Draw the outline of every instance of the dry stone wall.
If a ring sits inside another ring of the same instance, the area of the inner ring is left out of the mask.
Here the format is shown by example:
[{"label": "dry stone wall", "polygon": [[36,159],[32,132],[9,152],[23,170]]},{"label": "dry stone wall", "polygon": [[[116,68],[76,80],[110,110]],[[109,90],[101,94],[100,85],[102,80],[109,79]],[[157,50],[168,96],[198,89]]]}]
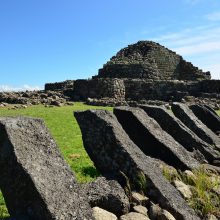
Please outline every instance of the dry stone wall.
[{"label": "dry stone wall", "polygon": [[46,83],[45,86],[45,91],[52,90],[52,91],[59,90],[73,89],[74,85],[74,80],[67,80],[63,82],[50,83]]},{"label": "dry stone wall", "polygon": [[98,78],[140,78],[158,80],[191,80],[206,79],[210,79],[210,73],[201,71],[191,63],[184,60],[181,56],[157,43],[150,41],[140,41],[134,44],[122,49],[105,64],[102,69],[99,70]]},{"label": "dry stone wall", "polygon": [[45,85],[45,90],[64,90],[65,95],[68,95],[73,100],[86,100],[90,98],[87,102],[88,104],[105,105],[111,105],[115,106],[121,104],[125,105],[125,101],[135,101],[139,102],[145,100],[180,101],[188,96],[199,97],[203,99],[215,99],[220,101],[220,80],[210,80],[211,78],[210,72],[204,72],[191,63],[186,61],[179,55],[165,47],[157,43],[150,41],[140,41],[123,49],[122,49],[105,64],[99,71],[98,75],[92,77],[92,79],[87,80],[65,81],[60,83],[48,84]]},{"label": "dry stone wall", "polygon": [[75,100],[85,100],[88,98],[98,98],[98,99],[106,97],[111,98],[120,99],[124,99],[125,95],[125,89],[123,80],[119,79],[93,79],[91,80],[76,80],[75,83],[74,89],[74,93],[73,95]]}]

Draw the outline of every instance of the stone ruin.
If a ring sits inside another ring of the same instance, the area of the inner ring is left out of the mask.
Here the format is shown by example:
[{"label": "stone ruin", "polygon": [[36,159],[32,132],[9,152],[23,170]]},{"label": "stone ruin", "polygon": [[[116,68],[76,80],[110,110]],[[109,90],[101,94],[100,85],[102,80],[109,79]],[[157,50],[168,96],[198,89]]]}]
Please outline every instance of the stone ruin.
[{"label": "stone ruin", "polygon": [[[141,41],[123,49],[100,69],[98,75],[89,80],[71,80],[63,82],[46,84],[44,91],[35,92],[5,93],[0,93],[0,101],[23,104],[30,103],[41,104],[65,103],[70,100],[75,101],[85,101],[90,104],[102,105],[125,106],[114,108],[114,112],[95,110],[74,113],[81,129],[85,149],[97,168],[103,176],[91,183],[80,185],[61,155],[54,141],[44,124],[41,120],[22,117],[14,118],[0,118],[0,186],[9,212],[12,220],[33,220],[71,219],[87,220],[92,219],[99,220],[101,214],[113,220],[118,218],[122,220],[132,219],[147,220],[151,219],[194,220],[203,218],[187,205],[186,199],[178,188],[167,181],[162,172],[163,165],[183,171],[197,169],[202,163],[206,169],[211,170],[220,174],[220,118],[210,106],[210,102],[214,103],[213,107],[218,107],[220,103],[220,80],[210,80],[210,72],[204,72],[185,60],[174,52],[156,43],[147,41]],[[168,101],[174,114],[163,107],[146,104],[146,103],[161,104]],[[188,105],[175,101],[195,103],[201,103]]]},{"label": "stone ruin", "polygon": [[[187,203],[186,199],[176,187],[166,180],[161,169],[165,165],[183,171],[197,169],[202,163],[206,169],[214,171],[220,174],[220,117],[209,107],[198,105],[187,106],[179,102],[172,105],[173,115],[164,107],[141,105],[137,107],[116,107],[113,112],[102,110],[90,110],[74,113],[82,132],[82,136],[85,149],[97,168],[103,176],[88,184],[80,185],[61,155],[54,141],[42,120],[25,117],[9,118],[0,118],[0,186],[9,212],[12,220],[45,220],[60,219],[70,220],[74,219],[85,220],[95,219],[130,220],[136,219],[145,220],[153,219],[190,220],[202,219]],[[206,118],[202,122],[199,118]]]},{"label": "stone ruin", "polygon": [[172,80],[189,80],[191,81],[198,80],[211,79],[210,72],[204,72],[196,67],[192,65],[192,63],[185,61],[182,57],[178,55],[174,52],[164,47],[157,43],[150,41],[140,41],[135,44],[131,45],[121,50],[106,63],[103,68],[99,70],[98,78],[129,78],[133,79]]},{"label": "stone ruin", "polygon": [[209,104],[216,110],[220,109],[220,80],[211,80],[210,72],[204,72],[191,63],[184,60],[181,56],[159,44],[151,41],[140,41],[135,44],[129,46],[121,50],[114,56],[99,70],[98,75],[94,76],[90,79],[67,80],[63,82],[51,83],[46,83],[43,91],[9,93],[0,93],[0,108],[1,102],[6,103],[29,105],[32,104],[43,104],[46,106],[52,105],[59,106],[66,105],[70,101],[84,101],[88,104],[94,105],[115,106],[127,105],[132,106],[136,106],[141,103],[144,104],[160,104],[171,103],[176,101],[181,102],[187,102],[201,104]]},{"label": "stone ruin", "polygon": [[81,100],[94,105],[109,105],[113,106],[120,105],[129,105],[141,103],[149,103],[149,100],[158,100],[167,102],[180,101],[191,101],[204,104],[205,100],[208,103],[213,102],[215,108],[219,108],[220,98],[220,80],[211,80],[210,72],[204,72],[191,63],[184,60],[181,56],[157,43],[150,41],[140,41],[135,44],[129,46],[121,50],[106,63],[99,71],[97,75],[88,80],[80,80],[68,81],[62,83],[48,84],[45,85],[45,90],[62,90],[69,94],[71,99],[77,101]]}]

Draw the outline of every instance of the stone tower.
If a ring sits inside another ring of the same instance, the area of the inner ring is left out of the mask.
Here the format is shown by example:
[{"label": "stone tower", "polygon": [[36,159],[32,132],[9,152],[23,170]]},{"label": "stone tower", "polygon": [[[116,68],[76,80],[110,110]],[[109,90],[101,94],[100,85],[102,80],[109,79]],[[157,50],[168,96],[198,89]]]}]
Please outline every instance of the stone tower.
[{"label": "stone tower", "polygon": [[105,64],[102,69],[100,69],[98,74],[95,78],[136,78],[159,80],[196,80],[211,79],[210,72],[204,72],[197,67],[193,66],[193,64],[184,60],[181,56],[159,44],[151,41],[140,41],[136,43],[131,45],[123,49],[122,49]]}]

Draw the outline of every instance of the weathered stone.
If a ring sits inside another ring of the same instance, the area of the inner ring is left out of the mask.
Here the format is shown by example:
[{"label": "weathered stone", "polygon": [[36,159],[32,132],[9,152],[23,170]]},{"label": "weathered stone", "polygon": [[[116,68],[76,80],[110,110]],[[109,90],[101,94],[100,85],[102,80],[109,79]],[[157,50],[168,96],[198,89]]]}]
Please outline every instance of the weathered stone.
[{"label": "weathered stone", "polygon": [[90,110],[83,112],[75,112],[74,114],[81,128],[84,146],[90,157],[99,171],[104,175],[112,174],[115,178],[119,180],[121,179],[121,175],[126,176],[133,190],[137,189],[146,191],[148,197],[154,201],[158,202],[161,206],[172,213],[176,218],[181,220],[192,219],[194,220],[199,219],[191,208],[186,203],[182,198],[179,193],[163,176],[157,162],[153,159],[143,154],[143,153],[129,138],[119,123],[114,115],[110,112],[102,110]]},{"label": "weathered stone", "polygon": [[158,215],[159,217],[162,213],[162,208],[157,204],[152,204],[150,207],[149,212],[149,216],[151,220],[157,220],[158,219]]},{"label": "weathered stone", "polygon": [[179,180],[174,180],[174,185],[177,189],[182,195],[185,199],[190,199],[192,197],[192,193],[188,185],[187,185],[181,181]]},{"label": "weathered stone", "polygon": [[120,220],[150,220],[147,216],[136,212],[131,212],[127,214],[120,217]]},{"label": "weathered stone", "polygon": [[128,213],[130,208],[129,200],[125,194],[124,190],[117,181],[113,180],[108,180],[104,177],[98,177],[96,180],[87,184],[84,184],[83,189],[90,204],[93,207],[97,206],[108,211],[113,213],[118,216]]},{"label": "weathered stone", "polygon": [[74,85],[74,80],[67,80],[63,82],[51,83],[46,83],[45,86],[45,91],[51,90],[53,91],[60,90],[69,89],[73,89]]},{"label": "weathered stone", "polygon": [[124,129],[131,139],[146,155],[163,160],[168,164],[182,170],[195,168],[199,166],[199,163],[191,156],[193,155],[177,142],[168,134],[164,131],[154,119],[149,117],[144,110],[139,108],[123,107],[114,108],[114,113]]},{"label": "weathered stone", "polygon": [[193,113],[186,105],[179,103],[173,103],[172,107],[172,111],[173,111],[176,117],[177,117],[189,128],[198,136],[203,140],[208,143],[212,145],[215,145],[217,149],[220,149],[220,138],[216,135],[196,117]]},{"label": "weathered stone", "polygon": [[196,67],[195,67],[190,63],[185,61],[182,57],[178,55],[174,52],[164,47],[157,43],[150,41],[140,41],[135,44],[129,46],[121,50],[114,56],[99,71],[98,77],[105,78],[135,78],[160,79],[170,80],[169,79],[187,80],[210,79],[210,72],[203,72]]},{"label": "weathered stone", "polygon": [[136,212],[144,215],[148,217],[148,212],[147,208],[141,205],[138,205],[133,207],[134,212]]},{"label": "weathered stone", "polygon": [[158,216],[158,220],[176,220],[171,213],[170,213],[166,210],[162,210],[161,214]]},{"label": "weathered stone", "polygon": [[220,132],[220,117],[215,114],[204,106],[200,105],[191,105],[190,108],[197,117],[210,129],[214,132],[216,133]]},{"label": "weathered stone", "polygon": [[79,187],[71,170],[62,157],[54,141],[50,135],[42,120],[23,117],[15,118],[0,118],[0,186],[10,215],[17,220],[37,220],[41,219],[48,220],[59,220],[63,219],[67,220],[76,219],[92,219],[92,213],[89,205]]},{"label": "weathered stone", "polygon": [[178,142],[189,151],[194,152],[195,152],[195,156],[197,156],[197,149],[203,155],[208,162],[212,163],[215,159],[220,157],[220,153],[219,151],[214,149],[213,147],[202,140],[193,132],[181,121],[170,112],[164,108],[159,106],[145,105],[140,105],[140,106],[148,115],[156,120],[162,128],[162,129],[168,133]]},{"label": "weathered stone", "polygon": [[207,220],[219,220],[215,217],[217,216],[215,216],[211,214],[211,215],[208,216]]},{"label": "weathered stone", "polygon": [[93,216],[95,220],[117,220],[117,217],[112,213],[98,207],[94,207],[92,208],[93,214]]},{"label": "weathered stone", "polygon": [[185,170],[183,173],[183,175],[184,173],[188,180],[189,179],[196,180],[197,177],[196,176],[193,172],[189,170]]},{"label": "weathered stone", "polygon": [[145,196],[141,195],[141,194],[136,192],[132,192],[131,195],[132,202],[133,202],[138,205],[141,205],[146,206],[149,201],[149,200],[150,199]]}]

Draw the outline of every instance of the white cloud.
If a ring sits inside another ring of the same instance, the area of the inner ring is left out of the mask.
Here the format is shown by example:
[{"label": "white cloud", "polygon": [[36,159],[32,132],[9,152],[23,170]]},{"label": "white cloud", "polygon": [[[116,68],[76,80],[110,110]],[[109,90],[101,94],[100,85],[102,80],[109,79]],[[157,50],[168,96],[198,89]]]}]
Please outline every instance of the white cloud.
[{"label": "white cloud", "polygon": [[220,79],[220,63],[219,65],[220,57],[220,27],[212,22],[202,26],[198,26],[194,28],[190,28],[184,29],[178,32],[170,32],[164,35],[156,37],[154,40],[176,52],[181,55],[187,60],[192,62],[193,64],[206,71],[210,71],[213,79]]},{"label": "white cloud", "polygon": [[180,54],[184,56],[185,55],[187,56],[197,54],[220,51],[220,42],[218,41],[214,41],[212,42],[203,42],[195,44],[188,45],[175,48],[173,48],[173,50]]},{"label": "white cloud", "polygon": [[208,20],[213,21],[220,21],[220,12],[212,12],[214,13],[207,14],[206,17]]},{"label": "white cloud", "polygon": [[26,85],[26,84],[20,87],[17,87],[9,85],[0,85],[0,92],[4,92],[19,91],[24,91],[28,90],[29,91],[38,90],[42,90],[42,88],[38,86],[34,86]]},{"label": "white cloud", "polygon": [[204,71],[209,71],[213,74],[211,74],[213,79],[220,79],[220,64],[215,64],[206,66],[203,67]]}]

